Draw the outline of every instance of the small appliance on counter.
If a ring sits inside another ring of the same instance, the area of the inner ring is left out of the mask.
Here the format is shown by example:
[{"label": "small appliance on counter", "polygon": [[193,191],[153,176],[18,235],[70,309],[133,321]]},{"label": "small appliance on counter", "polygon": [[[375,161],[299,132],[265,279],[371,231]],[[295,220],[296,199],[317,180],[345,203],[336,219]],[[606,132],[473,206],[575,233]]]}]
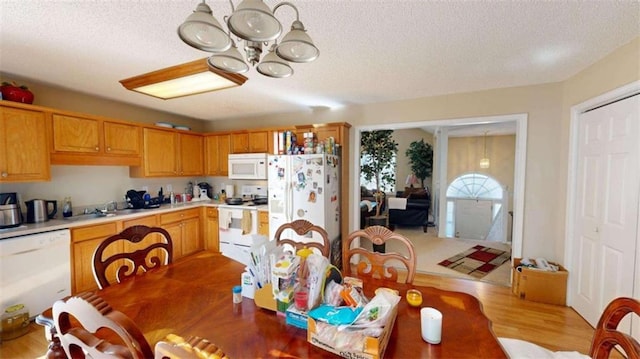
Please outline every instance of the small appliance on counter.
[{"label": "small appliance on counter", "polygon": [[21,225],[23,221],[23,217],[20,205],[19,205],[17,197],[17,193],[13,192],[11,193],[0,193],[0,229],[16,227]]},{"label": "small appliance on counter", "polygon": [[36,223],[48,221],[49,219],[53,219],[57,211],[57,201],[51,200],[34,199],[25,202],[27,209],[27,223]]}]

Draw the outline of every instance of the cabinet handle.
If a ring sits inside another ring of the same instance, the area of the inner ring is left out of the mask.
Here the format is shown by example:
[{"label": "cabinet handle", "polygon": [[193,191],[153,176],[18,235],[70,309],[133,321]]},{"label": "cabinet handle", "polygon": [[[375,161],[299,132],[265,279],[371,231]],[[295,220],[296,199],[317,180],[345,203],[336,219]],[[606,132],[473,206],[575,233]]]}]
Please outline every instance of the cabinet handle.
[{"label": "cabinet handle", "polygon": [[107,151],[111,151],[111,148],[109,147],[107,147]]},{"label": "cabinet handle", "polygon": [[1,176],[4,178],[7,178],[8,177],[8,173],[6,172],[2,172]]},{"label": "cabinet handle", "polygon": [[95,151],[99,151],[99,147],[97,145],[95,148]]}]

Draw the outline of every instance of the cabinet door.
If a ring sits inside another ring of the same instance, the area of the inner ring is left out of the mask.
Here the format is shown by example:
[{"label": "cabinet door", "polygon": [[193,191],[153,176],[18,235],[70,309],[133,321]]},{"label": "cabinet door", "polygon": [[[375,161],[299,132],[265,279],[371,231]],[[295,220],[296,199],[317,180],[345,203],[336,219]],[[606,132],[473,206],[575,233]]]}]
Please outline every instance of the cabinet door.
[{"label": "cabinet door", "polygon": [[249,133],[235,133],[231,135],[231,153],[249,153]]},{"label": "cabinet door", "polygon": [[44,113],[35,111],[5,107],[0,107],[0,137],[4,140],[0,141],[0,182],[27,181],[43,181],[50,180],[50,165],[46,133],[46,125]]},{"label": "cabinet door", "polygon": [[205,145],[205,175],[217,175],[219,170],[219,162],[218,150],[219,136],[214,135],[210,135],[205,137],[204,141]]},{"label": "cabinet door", "polygon": [[[92,262],[93,254],[98,245],[108,237],[117,233],[117,226],[115,222],[111,222],[104,224],[75,228],[71,229],[72,243],[72,294],[76,294],[83,291],[92,290],[97,290],[98,286],[93,275],[93,264]],[[114,243],[105,252],[105,257],[122,252],[123,248],[122,244]],[[108,269],[107,274],[107,278],[111,281],[115,281],[115,269]]]},{"label": "cabinet door", "polygon": [[156,177],[169,177],[177,175],[177,160],[178,138],[176,132],[145,128],[143,132],[144,134],[144,158],[145,176]]},{"label": "cabinet door", "polygon": [[184,176],[199,176],[203,175],[204,171],[203,140],[202,135],[180,134],[180,171],[179,175]]},{"label": "cabinet door", "polygon": [[53,114],[53,147],[55,151],[82,153],[97,153],[101,151],[100,129],[99,131],[100,124],[98,120],[57,114]]},{"label": "cabinet door", "polygon": [[220,165],[218,175],[221,176],[228,176],[228,158],[230,151],[230,135],[219,135],[218,151],[219,163]]},{"label": "cabinet door", "polygon": [[107,121],[103,121],[103,125],[104,133],[105,153],[115,155],[131,155],[136,156],[140,154],[140,128],[139,126]]},{"label": "cabinet door", "polygon": [[213,176],[224,176],[228,175],[228,156],[230,152],[230,135],[227,134],[223,135],[210,135],[205,138],[206,152],[206,174]]},{"label": "cabinet door", "polygon": [[182,255],[185,256],[204,249],[203,239],[200,232],[200,223],[199,218],[189,218],[182,221]]},{"label": "cabinet door", "polygon": [[204,230],[204,245],[206,250],[214,251],[219,253],[219,241],[218,210],[217,208],[208,207],[204,208],[205,212],[204,219],[205,223]]},{"label": "cabinet door", "polygon": [[167,224],[163,224],[161,227],[167,231],[171,237],[173,245],[173,260],[175,261],[183,256],[182,249],[183,236],[182,233],[182,221]]},{"label": "cabinet door", "polygon": [[255,132],[249,132],[248,136],[249,146],[249,151],[253,153],[264,153],[269,152],[268,143],[269,143],[268,138],[269,131],[257,131]]}]

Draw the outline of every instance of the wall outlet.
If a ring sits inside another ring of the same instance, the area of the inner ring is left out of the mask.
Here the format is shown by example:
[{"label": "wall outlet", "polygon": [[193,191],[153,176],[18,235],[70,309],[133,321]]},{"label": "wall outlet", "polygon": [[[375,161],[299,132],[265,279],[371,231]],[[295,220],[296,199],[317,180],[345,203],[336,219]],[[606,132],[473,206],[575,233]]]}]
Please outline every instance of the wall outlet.
[{"label": "wall outlet", "polygon": [[167,184],[166,187],[166,191],[168,192],[172,192],[173,190],[172,184]]}]

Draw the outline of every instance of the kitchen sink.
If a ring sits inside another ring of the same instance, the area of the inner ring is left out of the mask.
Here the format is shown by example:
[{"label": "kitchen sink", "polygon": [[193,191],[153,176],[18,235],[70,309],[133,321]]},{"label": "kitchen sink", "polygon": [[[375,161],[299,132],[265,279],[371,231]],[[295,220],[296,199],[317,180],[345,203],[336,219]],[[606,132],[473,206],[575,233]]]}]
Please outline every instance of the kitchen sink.
[{"label": "kitchen sink", "polygon": [[115,211],[115,214],[118,215],[123,215],[128,214],[140,212],[145,210],[143,209],[137,209],[129,208],[127,209],[119,209]]},{"label": "kitchen sink", "polygon": [[99,218],[115,216],[115,213],[91,213],[89,214],[81,214],[76,216],[68,217],[64,217],[63,220],[72,222],[81,221]]}]

